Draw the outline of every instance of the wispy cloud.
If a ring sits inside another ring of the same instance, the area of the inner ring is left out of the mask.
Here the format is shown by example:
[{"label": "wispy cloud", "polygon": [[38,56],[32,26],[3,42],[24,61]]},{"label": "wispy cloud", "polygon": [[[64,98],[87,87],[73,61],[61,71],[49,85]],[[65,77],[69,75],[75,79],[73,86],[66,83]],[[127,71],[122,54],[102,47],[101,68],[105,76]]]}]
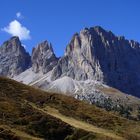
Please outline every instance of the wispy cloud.
[{"label": "wispy cloud", "polygon": [[17,11],[16,16],[18,19],[23,19],[25,17],[20,13],[22,12],[18,12]]},{"label": "wispy cloud", "polygon": [[13,36],[17,36],[22,40],[27,40],[31,38],[30,34],[30,30],[23,26],[19,21],[15,20],[14,20],[12,21],[11,21],[7,27],[2,28],[2,31],[4,31],[12,35]]}]

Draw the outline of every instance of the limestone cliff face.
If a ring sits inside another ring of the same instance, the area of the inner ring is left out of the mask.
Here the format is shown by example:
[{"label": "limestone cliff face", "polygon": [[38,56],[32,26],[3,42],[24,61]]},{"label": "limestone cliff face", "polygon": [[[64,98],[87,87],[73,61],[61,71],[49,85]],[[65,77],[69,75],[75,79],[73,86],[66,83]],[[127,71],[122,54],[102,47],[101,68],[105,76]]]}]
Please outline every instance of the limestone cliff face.
[{"label": "limestone cliff face", "polygon": [[27,69],[31,66],[31,61],[29,53],[26,52],[23,46],[22,46],[20,41],[18,37],[12,37],[11,39],[3,43],[3,44],[0,48],[0,75],[9,77],[13,77],[19,74]]},{"label": "limestone cliff face", "polygon": [[40,72],[42,72],[44,74],[48,72],[53,69],[53,67],[57,64],[58,58],[57,59],[53,51],[51,44],[50,44],[46,41],[43,42],[36,46],[38,47],[34,48],[33,49],[31,58],[32,60],[32,69],[35,73]]},{"label": "limestone cliff face", "polygon": [[114,35],[111,31],[107,31],[98,26],[96,27],[90,28],[86,28],[83,30],[78,34],[76,33],[66,48],[65,55],[59,60],[57,65],[53,70],[52,75],[52,79],[54,80],[60,77],[67,76],[77,80],[83,80],[90,79],[99,81],[108,85],[114,87],[123,91],[134,95],[139,96],[140,86],[140,75],[139,77],[140,69],[140,64],[139,66],[140,58],[140,44],[134,41],[131,41],[127,40],[123,37],[118,37]]}]

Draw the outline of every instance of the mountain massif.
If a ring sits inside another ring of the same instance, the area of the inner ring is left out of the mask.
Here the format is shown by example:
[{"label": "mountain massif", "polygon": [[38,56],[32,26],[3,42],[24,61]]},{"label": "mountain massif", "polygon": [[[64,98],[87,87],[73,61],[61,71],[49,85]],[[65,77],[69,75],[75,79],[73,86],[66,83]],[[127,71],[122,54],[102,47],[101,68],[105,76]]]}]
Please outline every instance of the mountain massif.
[{"label": "mountain massif", "polygon": [[140,69],[140,64],[139,66],[140,58],[140,44],[136,42],[127,40],[123,37],[119,37],[115,36],[112,32],[108,31],[106,31],[100,27],[95,27],[93,28],[85,29],[80,32],[80,34],[75,34],[69,44],[67,45],[64,57],[60,58],[57,65],[54,69],[52,73],[52,79],[58,79],[59,77],[66,76],[73,78],[71,79],[82,80],[91,80],[100,81],[100,82],[110,86],[118,89],[126,93],[131,94],[137,96],[139,96],[140,88],[140,75],[139,77]]},{"label": "mountain massif", "polygon": [[131,112],[135,112],[131,117],[137,118],[137,114],[135,109],[139,110],[140,104],[140,99],[136,97],[140,97],[140,64],[139,66],[140,58],[140,44],[132,40],[128,40],[121,36],[120,37],[116,36],[110,31],[105,31],[101,26],[95,26],[97,27],[86,28],[80,31],[80,33],[75,33],[70,41],[66,47],[64,56],[57,58],[54,52],[51,44],[45,41],[37,45],[33,50],[31,56],[27,53],[18,38],[19,37],[13,37],[8,41],[5,42],[0,48],[0,75],[9,77],[26,84],[44,89],[51,92],[61,93],[69,95],[81,100],[85,100],[92,104],[96,104],[98,106],[106,108],[108,110],[116,110],[120,112],[125,110],[127,112],[127,116]]}]

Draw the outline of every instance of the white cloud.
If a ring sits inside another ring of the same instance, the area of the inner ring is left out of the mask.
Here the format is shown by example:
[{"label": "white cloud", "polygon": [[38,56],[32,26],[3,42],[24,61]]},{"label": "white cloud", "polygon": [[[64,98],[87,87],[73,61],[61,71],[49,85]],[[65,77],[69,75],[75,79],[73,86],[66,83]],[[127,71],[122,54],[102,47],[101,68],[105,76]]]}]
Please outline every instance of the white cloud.
[{"label": "white cloud", "polygon": [[31,38],[30,34],[30,30],[29,30],[20,23],[19,21],[15,20],[13,21],[11,21],[8,26],[3,28],[2,30],[12,35],[13,36],[17,36],[22,40],[27,40]]},{"label": "white cloud", "polygon": [[16,15],[17,18],[20,19],[24,18],[22,14],[20,13],[22,12],[17,12]]},{"label": "white cloud", "polygon": [[22,46],[26,49],[27,48],[25,44],[22,44]]}]

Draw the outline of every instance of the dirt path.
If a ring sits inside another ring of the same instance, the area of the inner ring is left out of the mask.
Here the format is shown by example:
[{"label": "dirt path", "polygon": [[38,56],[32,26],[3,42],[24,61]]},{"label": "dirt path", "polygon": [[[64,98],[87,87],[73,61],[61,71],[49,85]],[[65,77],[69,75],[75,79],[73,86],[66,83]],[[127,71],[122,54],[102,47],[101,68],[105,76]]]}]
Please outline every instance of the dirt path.
[{"label": "dirt path", "polygon": [[55,109],[48,106],[44,108],[43,109],[39,108],[33,104],[31,103],[30,105],[34,108],[44,113],[46,113],[61,120],[66,123],[76,128],[82,129],[87,131],[92,132],[106,136],[110,137],[117,140],[125,140],[125,139],[119,136],[108,130],[100,128],[97,127],[82,121],[80,121],[70,117],[62,115],[59,111]]}]

